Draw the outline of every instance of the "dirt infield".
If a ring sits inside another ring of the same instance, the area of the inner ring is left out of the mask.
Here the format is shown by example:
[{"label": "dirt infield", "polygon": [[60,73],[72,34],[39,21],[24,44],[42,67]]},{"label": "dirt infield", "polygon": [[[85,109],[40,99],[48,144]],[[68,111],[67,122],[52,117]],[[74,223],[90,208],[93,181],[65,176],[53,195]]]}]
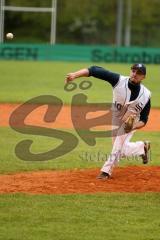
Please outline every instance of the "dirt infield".
[{"label": "dirt infield", "polygon": [[[160,192],[160,167],[143,166],[141,167],[134,166],[130,167],[116,168],[112,178],[107,181],[95,179],[99,172],[99,169],[72,170],[68,171],[42,171],[12,174],[4,175],[0,175],[0,193],[15,193],[19,192],[23,193],[40,194],[60,194],[83,193],[112,192]],[[55,128],[73,128],[71,117],[71,110],[69,106],[64,106],[54,123],[47,123],[43,121],[43,117],[46,110],[46,105],[38,108],[27,118],[25,123],[40,126]],[[9,118],[12,112],[17,108],[18,104],[0,104],[0,126],[4,127],[9,125]],[[140,131],[160,131],[160,110],[152,108],[148,125]],[[96,117],[96,113],[92,113],[92,117]],[[80,116],[78,114],[76,120],[79,121]]]},{"label": "dirt infield", "polygon": [[[46,105],[45,105],[38,108],[31,113],[26,119],[25,123],[28,124],[32,124],[38,126],[42,126],[56,128],[73,128],[73,126],[71,118],[71,110],[70,106],[63,106],[63,107],[58,116],[57,116],[55,121],[51,123],[47,123],[43,121],[43,117],[46,111],[47,107]],[[151,111],[149,120],[146,126],[140,131],[160,131],[160,110],[158,109],[152,109]],[[0,122],[0,126],[8,126],[9,124],[9,118],[11,114],[19,105],[17,104],[0,104],[0,117],[1,115]],[[103,111],[99,112],[92,112],[88,113],[87,117],[90,118],[94,118],[98,116],[102,115],[105,113]],[[84,107],[79,105],[77,113],[76,120],[80,125],[81,113],[81,108],[85,108]],[[97,128],[103,128],[107,126],[105,126],[100,126]]]}]

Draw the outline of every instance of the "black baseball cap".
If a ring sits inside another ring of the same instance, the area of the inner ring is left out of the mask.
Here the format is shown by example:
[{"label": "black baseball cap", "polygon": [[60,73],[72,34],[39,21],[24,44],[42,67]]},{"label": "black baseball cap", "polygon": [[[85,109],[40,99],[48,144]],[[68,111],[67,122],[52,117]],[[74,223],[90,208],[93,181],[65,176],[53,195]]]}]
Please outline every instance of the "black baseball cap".
[{"label": "black baseball cap", "polygon": [[146,75],[146,66],[144,64],[140,63],[135,63],[137,64],[133,64],[131,67],[131,69],[133,69],[137,70],[137,73],[141,74]]}]

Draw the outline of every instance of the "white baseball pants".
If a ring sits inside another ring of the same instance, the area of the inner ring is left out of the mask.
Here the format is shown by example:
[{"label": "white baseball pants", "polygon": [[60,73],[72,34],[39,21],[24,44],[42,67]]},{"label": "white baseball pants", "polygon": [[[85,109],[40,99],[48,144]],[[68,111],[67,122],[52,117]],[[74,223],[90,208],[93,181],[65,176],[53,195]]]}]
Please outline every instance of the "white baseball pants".
[{"label": "white baseball pants", "polygon": [[[130,142],[130,140],[133,135],[135,131],[131,131],[130,133],[124,133],[123,135],[117,134],[117,135],[114,139],[112,151],[107,160],[101,169],[101,171],[108,173],[110,176],[112,173],[112,171],[114,167],[119,161],[122,156],[128,157],[133,156],[139,156],[143,154],[144,154],[144,141]],[[122,130],[120,127],[120,131],[122,131]]]}]

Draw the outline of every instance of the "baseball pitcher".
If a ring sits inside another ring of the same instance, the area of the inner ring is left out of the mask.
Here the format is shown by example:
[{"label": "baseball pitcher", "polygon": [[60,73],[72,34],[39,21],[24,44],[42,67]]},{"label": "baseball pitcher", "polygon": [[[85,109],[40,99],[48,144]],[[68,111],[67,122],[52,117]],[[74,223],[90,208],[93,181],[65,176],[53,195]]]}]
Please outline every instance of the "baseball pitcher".
[{"label": "baseball pitcher", "polygon": [[65,81],[67,83],[77,78],[82,77],[89,77],[91,76],[96,78],[101,79],[110,83],[113,89],[113,109],[112,125],[119,126],[116,136],[113,137],[113,145],[111,153],[106,161],[103,166],[100,173],[97,178],[100,179],[109,179],[112,173],[114,167],[123,156],[141,156],[144,164],[148,163],[149,155],[150,145],[149,141],[144,141],[130,142],[131,138],[136,130],[144,127],[147,122],[150,111],[151,103],[151,93],[141,82],[145,79],[146,73],[146,65],[138,63],[131,66],[130,76],[123,76],[117,73],[112,72],[105,69],[101,67],[95,66],[88,67],[75,72],[67,74]]}]

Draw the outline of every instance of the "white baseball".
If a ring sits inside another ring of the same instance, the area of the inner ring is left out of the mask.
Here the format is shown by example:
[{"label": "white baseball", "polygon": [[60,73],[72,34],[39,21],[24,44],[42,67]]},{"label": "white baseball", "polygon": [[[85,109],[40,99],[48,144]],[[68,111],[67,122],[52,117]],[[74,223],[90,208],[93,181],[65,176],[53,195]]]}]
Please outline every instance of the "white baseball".
[{"label": "white baseball", "polygon": [[14,36],[13,33],[7,33],[6,36],[7,39],[13,39]]}]

